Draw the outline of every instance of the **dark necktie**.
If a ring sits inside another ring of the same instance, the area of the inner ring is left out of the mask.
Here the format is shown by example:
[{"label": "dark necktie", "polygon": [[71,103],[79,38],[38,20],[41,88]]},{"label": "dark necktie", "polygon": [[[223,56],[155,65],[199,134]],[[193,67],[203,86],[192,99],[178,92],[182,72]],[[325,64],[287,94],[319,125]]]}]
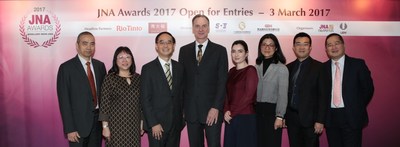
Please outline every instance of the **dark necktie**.
[{"label": "dark necktie", "polygon": [[86,63],[87,67],[87,74],[90,85],[91,90],[93,98],[93,103],[96,108],[97,105],[96,89],[95,87],[96,87],[95,85],[94,78],[93,74],[91,70],[90,62],[88,62]]},{"label": "dark necktie", "polygon": [[172,76],[170,70],[170,63],[165,63],[165,65],[164,65],[166,69],[166,70],[165,74],[167,79],[170,90],[172,90]]},{"label": "dark necktie", "polygon": [[200,63],[203,55],[201,54],[203,54],[202,51],[202,46],[204,45],[201,44],[199,45],[198,46],[199,49],[197,55],[198,66]]},{"label": "dark necktie", "polygon": [[298,99],[298,94],[296,88],[297,90],[297,79],[301,69],[302,62],[300,62],[295,73],[294,74],[292,78],[292,96],[291,107],[295,109],[297,109]]}]

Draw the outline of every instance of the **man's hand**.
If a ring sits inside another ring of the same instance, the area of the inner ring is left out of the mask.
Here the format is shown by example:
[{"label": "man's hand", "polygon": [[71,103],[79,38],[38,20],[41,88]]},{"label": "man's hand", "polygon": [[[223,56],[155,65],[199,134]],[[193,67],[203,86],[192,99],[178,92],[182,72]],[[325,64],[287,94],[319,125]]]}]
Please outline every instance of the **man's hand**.
[{"label": "man's hand", "polygon": [[161,125],[159,124],[158,124],[152,127],[152,134],[155,139],[160,140],[162,138],[162,134],[164,130],[163,129]]},{"label": "man's hand", "polygon": [[69,141],[72,142],[78,142],[79,144],[79,139],[80,137],[77,131],[69,133],[67,135]]},{"label": "man's hand", "polygon": [[316,122],[314,126],[314,133],[317,134],[321,134],[323,131],[324,127],[325,126],[321,123]]},{"label": "man's hand", "polygon": [[215,125],[216,124],[218,120],[218,114],[219,110],[214,108],[211,108],[208,113],[208,114],[207,118],[206,123],[208,126],[212,126],[214,122]]}]

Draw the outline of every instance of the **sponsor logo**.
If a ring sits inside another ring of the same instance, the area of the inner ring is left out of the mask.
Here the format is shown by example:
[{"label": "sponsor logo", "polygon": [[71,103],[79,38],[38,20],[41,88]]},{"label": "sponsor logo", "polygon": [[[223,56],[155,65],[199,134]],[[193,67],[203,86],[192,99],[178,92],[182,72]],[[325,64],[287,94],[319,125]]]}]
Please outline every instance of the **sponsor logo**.
[{"label": "sponsor logo", "polygon": [[334,25],[330,24],[321,24],[318,30],[318,32],[333,32],[334,30]]},{"label": "sponsor logo", "polygon": [[35,7],[33,12],[27,15],[23,16],[20,22],[19,27],[20,34],[24,42],[28,44],[30,46],[34,48],[40,47],[44,47],[47,48],[56,43],[60,36],[61,32],[61,24],[57,16],[53,13],[47,10],[46,11],[46,7]]},{"label": "sponsor logo", "polygon": [[222,22],[224,23],[216,23],[214,29],[215,27],[215,31],[218,32],[226,32],[228,23]]},{"label": "sponsor logo", "polygon": [[246,29],[246,23],[245,22],[241,22],[238,24],[238,29],[239,27],[240,31],[234,31],[234,34],[249,34],[252,32],[244,30]]},{"label": "sponsor logo", "polygon": [[347,23],[341,23],[339,26],[340,30],[341,28],[340,34],[347,34],[347,30],[348,26]]},{"label": "sponsor logo", "polygon": [[167,23],[163,22],[161,23],[148,23],[148,33],[158,33],[163,32],[168,30],[168,28]]},{"label": "sponsor logo", "polygon": [[272,32],[279,32],[280,30],[281,29],[277,27],[273,27],[273,25],[271,24],[265,24],[263,27],[259,28],[257,28],[257,31],[261,31]]}]

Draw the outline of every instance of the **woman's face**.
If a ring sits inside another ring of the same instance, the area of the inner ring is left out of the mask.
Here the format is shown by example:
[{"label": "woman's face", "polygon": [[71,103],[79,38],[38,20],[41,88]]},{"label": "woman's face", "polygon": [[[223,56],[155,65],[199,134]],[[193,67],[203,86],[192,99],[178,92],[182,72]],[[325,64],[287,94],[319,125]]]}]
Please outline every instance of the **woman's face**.
[{"label": "woman's face", "polygon": [[246,57],[247,59],[248,54],[245,50],[243,46],[241,44],[237,44],[233,46],[232,47],[231,52],[231,56],[232,60],[235,65],[245,62],[246,62]]},{"label": "woman's face", "polygon": [[276,48],[275,44],[273,40],[269,38],[267,38],[263,40],[261,46],[261,52],[262,54],[265,58],[266,59],[273,57],[274,54],[276,50]]},{"label": "woman's face", "polygon": [[127,71],[125,70],[129,71],[130,66],[131,68],[132,62],[132,56],[127,53],[123,51],[119,53],[117,57],[117,65],[120,71]]}]

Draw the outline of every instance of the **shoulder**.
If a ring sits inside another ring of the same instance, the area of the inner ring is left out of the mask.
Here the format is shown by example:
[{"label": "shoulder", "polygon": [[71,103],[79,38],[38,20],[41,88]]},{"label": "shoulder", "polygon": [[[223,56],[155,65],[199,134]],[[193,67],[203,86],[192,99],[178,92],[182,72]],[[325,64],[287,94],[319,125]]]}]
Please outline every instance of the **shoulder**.
[{"label": "shoulder", "polygon": [[276,64],[272,64],[270,65],[275,65],[279,72],[282,73],[288,73],[288,69],[283,63],[279,62]]},{"label": "shoulder", "polygon": [[181,47],[181,51],[183,49],[191,48],[194,48],[195,44],[195,42],[190,42],[192,43],[189,43]]},{"label": "shoulder", "polygon": [[346,55],[345,62],[346,64],[346,62],[350,62],[358,64],[365,64],[365,60],[360,58],[351,57]]},{"label": "shoulder", "polygon": [[212,48],[218,49],[221,50],[225,50],[227,49],[223,46],[219,44],[212,42],[209,40],[208,45]]}]

